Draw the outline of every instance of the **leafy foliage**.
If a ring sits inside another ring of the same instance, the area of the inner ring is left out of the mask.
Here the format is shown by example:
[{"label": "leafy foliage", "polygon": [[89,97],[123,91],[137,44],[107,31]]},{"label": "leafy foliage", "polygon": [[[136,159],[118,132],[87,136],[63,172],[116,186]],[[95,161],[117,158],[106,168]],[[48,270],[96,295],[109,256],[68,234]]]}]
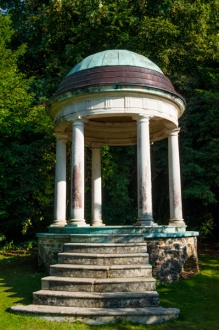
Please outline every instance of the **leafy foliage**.
[{"label": "leafy foliage", "polygon": [[52,125],[50,119],[45,113],[45,108],[42,106],[32,106],[34,95],[29,91],[30,81],[18,69],[17,63],[24,50],[23,46],[14,51],[8,48],[8,44],[13,33],[9,17],[5,15],[0,15],[0,38],[2,38],[0,49],[1,56],[0,65],[0,109],[1,113],[0,122],[1,127],[0,138],[0,156],[1,160],[0,171],[0,217],[1,221],[0,226],[0,231],[11,238],[19,238],[20,232],[26,233],[29,226],[40,226],[39,219],[44,219],[46,215],[45,207],[51,204],[51,193],[53,189],[53,181],[51,177],[54,165],[53,146],[51,142],[52,130]]},{"label": "leafy foliage", "polygon": [[104,185],[103,194],[103,219],[106,220],[106,224],[111,225],[131,225],[136,221],[137,211],[137,192],[136,188],[137,184],[136,163],[136,148],[132,147],[102,147],[103,187]]},{"label": "leafy foliage", "polygon": [[[90,54],[107,49],[124,48],[143,54],[156,63],[171,80],[176,88],[187,100],[187,110],[180,121],[181,129],[180,137],[184,214],[185,220],[190,229],[201,229],[204,236],[217,226],[219,191],[218,111],[219,99],[218,89],[219,77],[219,11],[218,0],[189,1],[185,0],[91,0],[33,0],[0,0],[0,7],[7,13],[1,16],[0,30],[1,46],[0,72],[2,88],[0,97],[4,138],[1,142],[1,155],[5,160],[4,164],[12,164],[8,167],[3,165],[1,169],[2,176],[9,178],[0,182],[3,193],[2,200],[2,219],[16,219],[16,223],[25,222],[24,228],[28,227],[30,215],[36,213],[36,218],[45,213],[44,206],[49,205],[52,199],[52,176],[54,161],[54,155],[51,123],[44,113],[43,103],[57,88],[61,80],[74,65]],[[103,151],[103,169],[105,208],[104,212],[105,218],[110,223],[131,223],[136,212],[136,173],[135,154],[132,149],[110,148],[105,147]],[[165,141],[156,143],[151,148],[152,160],[154,210],[155,220],[161,223],[168,223],[168,180],[167,147]],[[10,20],[6,14],[10,14],[14,31],[2,20]],[[4,98],[5,92],[12,96]]]}]

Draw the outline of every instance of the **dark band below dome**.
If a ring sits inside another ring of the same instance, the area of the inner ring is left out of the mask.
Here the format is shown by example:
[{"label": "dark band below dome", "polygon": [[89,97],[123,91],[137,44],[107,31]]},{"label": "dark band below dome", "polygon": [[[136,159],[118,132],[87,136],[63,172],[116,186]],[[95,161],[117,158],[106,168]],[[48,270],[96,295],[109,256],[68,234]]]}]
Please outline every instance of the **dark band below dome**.
[{"label": "dark band below dome", "polygon": [[90,69],[86,69],[75,73],[68,76],[64,78],[54,96],[75,90],[80,89],[97,86],[117,85],[126,86],[133,86],[150,87],[169,92],[174,94],[179,95],[175,90],[170,80],[164,75],[156,71],[140,67],[132,66],[107,66],[95,67]]}]

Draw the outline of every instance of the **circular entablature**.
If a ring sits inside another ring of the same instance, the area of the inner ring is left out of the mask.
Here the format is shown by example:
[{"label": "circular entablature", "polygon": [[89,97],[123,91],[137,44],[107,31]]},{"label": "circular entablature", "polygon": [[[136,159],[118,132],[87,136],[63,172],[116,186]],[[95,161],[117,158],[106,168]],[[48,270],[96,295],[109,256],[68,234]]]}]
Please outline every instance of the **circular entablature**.
[{"label": "circular entablature", "polygon": [[[101,117],[89,120],[86,120],[84,125],[85,145],[89,147],[92,146],[101,146],[105,145],[116,146],[120,146],[137,145],[137,124],[136,120],[131,117],[127,116],[123,117],[108,117],[110,118]],[[161,121],[155,117],[150,119],[150,138],[151,142],[158,141],[168,137],[168,132],[176,127],[173,123],[171,124],[166,120]],[[63,122],[57,129],[57,131],[61,131],[65,133],[71,141],[72,130],[72,126],[71,122]]]}]

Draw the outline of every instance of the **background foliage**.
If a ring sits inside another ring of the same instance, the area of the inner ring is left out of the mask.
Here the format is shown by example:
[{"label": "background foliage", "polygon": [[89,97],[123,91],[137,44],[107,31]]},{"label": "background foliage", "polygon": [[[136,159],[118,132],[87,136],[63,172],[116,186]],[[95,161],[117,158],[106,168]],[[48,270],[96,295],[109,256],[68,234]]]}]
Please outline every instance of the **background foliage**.
[{"label": "background foliage", "polygon": [[[1,195],[0,232],[10,239],[13,235],[22,239],[21,232],[31,235],[51,222],[53,213],[54,143],[52,135],[52,124],[44,109],[45,102],[57,88],[61,80],[75,64],[90,54],[108,49],[126,49],[141,53],[155,62],[172,81],[177,91],[185,97],[187,102],[187,109],[181,120],[180,146],[183,193],[184,217],[189,229],[197,229],[201,231],[202,236],[210,235],[216,237],[218,230],[217,222],[219,210],[219,91],[219,0],[116,0],[20,0],[0,1],[2,12],[0,19],[0,74],[1,148],[0,183]],[[102,149],[103,165],[104,197],[104,217],[107,224],[132,224],[136,215],[136,179],[135,148],[112,148],[106,147]],[[154,213],[156,222],[168,224],[168,174],[166,141],[154,143],[151,149],[152,157]],[[89,201],[89,185],[87,197]]]}]

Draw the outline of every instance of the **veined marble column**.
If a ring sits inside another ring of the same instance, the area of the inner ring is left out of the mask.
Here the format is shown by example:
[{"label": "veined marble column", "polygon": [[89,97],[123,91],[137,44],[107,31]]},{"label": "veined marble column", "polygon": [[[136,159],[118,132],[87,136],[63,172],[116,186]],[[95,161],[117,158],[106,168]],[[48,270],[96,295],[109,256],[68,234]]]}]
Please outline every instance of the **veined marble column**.
[{"label": "veined marble column", "polygon": [[92,147],[92,226],[104,226],[102,219],[102,194],[101,175],[101,159],[100,148],[98,148]]},{"label": "veined marble column", "polygon": [[151,171],[150,146],[149,118],[148,116],[140,116],[137,120],[137,156],[138,178],[138,218],[137,225],[146,226],[151,226],[155,225],[153,220],[152,209],[152,194]]},{"label": "veined marble column", "polygon": [[79,119],[74,121],[73,120],[72,129],[72,153],[71,176],[71,191],[70,214],[70,220],[69,225],[78,226],[82,226],[86,225],[84,217],[84,122]]},{"label": "veined marble column", "polygon": [[51,226],[65,226],[66,224],[66,149],[67,135],[59,133],[55,133],[56,141],[56,159],[55,182],[55,192],[54,215],[54,220]]},{"label": "veined marble column", "polygon": [[169,173],[169,188],[170,210],[170,216],[169,225],[174,226],[185,226],[185,223],[183,219],[182,210],[181,184],[180,170],[179,149],[178,136],[180,129],[176,128],[169,134],[168,141],[168,151]]}]

